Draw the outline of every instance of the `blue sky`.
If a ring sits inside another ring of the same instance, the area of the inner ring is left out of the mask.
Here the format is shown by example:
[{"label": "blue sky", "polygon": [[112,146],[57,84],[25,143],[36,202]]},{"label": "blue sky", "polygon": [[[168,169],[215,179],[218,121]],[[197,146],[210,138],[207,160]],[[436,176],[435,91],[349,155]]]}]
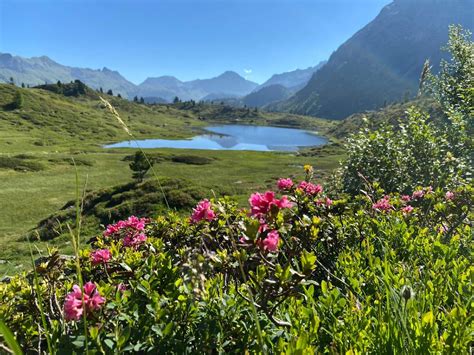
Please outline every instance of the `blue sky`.
[{"label": "blue sky", "polygon": [[28,57],[46,55],[61,64],[98,69],[105,66],[118,71],[133,83],[139,83],[147,77],[173,75],[182,80],[213,77],[227,70],[233,70],[253,81],[261,83],[273,74],[314,65],[328,58],[337,47],[375,17],[390,0],[166,0],[5,0],[0,0],[0,51]]}]

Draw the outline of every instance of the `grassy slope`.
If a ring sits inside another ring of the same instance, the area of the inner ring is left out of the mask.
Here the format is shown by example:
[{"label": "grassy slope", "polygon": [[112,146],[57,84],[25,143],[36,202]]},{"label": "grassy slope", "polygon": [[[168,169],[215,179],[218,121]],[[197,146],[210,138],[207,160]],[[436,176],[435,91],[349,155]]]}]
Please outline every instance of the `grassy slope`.
[{"label": "grassy slope", "polygon": [[[105,110],[96,97],[69,98],[39,89],[21,89],[6,85],[0,85],[0,158],[21,156],[13,161],[33,162],[43,168],[38,171],[18,171],[0,166],[0,258],[0,271],[11,273],[15,266],[27,263],[28,254],[23,235],[40,221],[61,208],[68,201],[75,197],[75,169],[71,162],[71,156],[78,162],[77,170],[82,187],[87,180],[87,190],[96,190],[132,181],[125,157],[131,150],[122,149],[106,150],[101,148],[101,144],[126,139],[127,135],[112,115]],[[210,164],[200,166],[180,163],[167,159],[154,166],[157,173],[161,177],[185,178],[198,187],[206,189],[212,197],[211,188],[225,187],[224,193],[234,195],[243,203],[249,191],[266,188],[262,184],[272,185],[277,177],[301,173],[301,165],[308,163],[313,164],[321,176],[326,175],[335,167],[342,156],[340,148],[318,156],[306,156],[284,153],[221,151],[194,151],[163,149],[152,149],[150,153],[159,152],[165,155],[195,155],[215,158]],[[253,124],[287,125],[325,132],[334,125],[330,122],[307,117],[249,111],[245,109],[234,110],[219,106],[206,105],[202,106],[170,105],[145,106],[114,98],[108,97],[138,138],[154,137],[175,138],[190,137],[207,125],[214,123],[235,122]],[[16,90],[21,90],[25,102],[21,109],[13,110],[5,109],[14,98]],[[70,248],[67,240],[52,241],[66,251]],[[44,250],[46,243],[36,243],[38,248]]]},{"label": "grassy slope", "polygon": [[419,98],[414,100],[402,103],[393,104],[379,110],[354,114],[348,117],[339,124],[329,129],[329,134],[333,137],[339,139],[343,139],[353,132],[356,132],[364,126],[368,126],[374,129],[378,127],[383,123],[387,123],[393,125],[397,125],[400,120],[403,121],[406,117],[406,111],[411,107],[415,107],[421,110],[429,113],[432,120],[437,121],[442,120],[444,117],[441,107],[434,100],[427,98]]}]

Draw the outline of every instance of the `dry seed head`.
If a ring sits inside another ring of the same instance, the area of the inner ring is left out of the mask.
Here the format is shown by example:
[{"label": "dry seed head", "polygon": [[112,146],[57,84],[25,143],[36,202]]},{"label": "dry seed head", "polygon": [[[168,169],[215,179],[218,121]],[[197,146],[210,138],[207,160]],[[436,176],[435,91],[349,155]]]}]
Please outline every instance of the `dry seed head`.
[{"label": "dry seed head", "polygon": [[125,123],[121,118],[117,111],[116,110],[111,104],[109,101],[99,96],[100,99],[104,104],[109,111],[114,115],[121,125],[122,127],[128,135],[132,136],[131,132],[130,131]]}]

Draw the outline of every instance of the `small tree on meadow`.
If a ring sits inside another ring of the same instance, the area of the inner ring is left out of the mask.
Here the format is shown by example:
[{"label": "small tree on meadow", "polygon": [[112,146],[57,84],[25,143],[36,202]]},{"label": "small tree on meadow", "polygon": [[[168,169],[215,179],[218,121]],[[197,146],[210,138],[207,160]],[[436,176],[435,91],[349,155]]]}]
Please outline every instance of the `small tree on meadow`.
[{"label": "small tree on meadow", "polygon": [[24,102],[24,100],[22,92],[19,90],[17,90],[14,97],[12,102],[8,105],[7,104],[7,109],[12,110],[19,109],[23,108]]},{"label": "small tree on meadow", "polygon": [[113,96],[113,92],[110,88],[107,92],[107,95]]},{"label": "small tree on meadow", "polygon": [[143,97],[140,98],[140,103],[143,104],[145,103],[145,101]]},{"label": "small tree on meadow", "polygon": [[150,168],[153,164],[153,161],[149,162],[146,158],[143,152],[139,151],[137,151],[134,156],[133,160],[129,165],[129,166],[132,171],[132,177],[138,182],[142,182],[144,177]]}]

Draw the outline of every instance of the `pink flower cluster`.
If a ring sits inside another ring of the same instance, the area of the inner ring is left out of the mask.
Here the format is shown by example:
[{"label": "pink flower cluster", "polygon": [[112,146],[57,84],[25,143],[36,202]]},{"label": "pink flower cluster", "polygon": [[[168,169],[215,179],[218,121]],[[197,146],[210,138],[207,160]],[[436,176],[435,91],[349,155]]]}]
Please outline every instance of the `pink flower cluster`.
[{"label": "pink flower cluster", "polygon": [[304,192],[308,195],[313,196],[318,194],[322,192],[323,190],[322,186],[318,184],[317,185],[310,182],[304,181],[303,181],[298,185],[298,189],[303,191]]},{"label": "pink flower cluster", "polygon": [[379,211],[386,212],[390,211],[393,207],[390,202],[390,197],[387,195],[385,196],[372,205],[372,208]]},{"label": "pink flower cluster", "polygon": [[293,207],[293,204],[288,200],[287,196],[283,196],[280,200],[275,198],[275,193],[271,191],[268,191],[262,194],[257,192],[252,194],[249,199],[249,202],[251,206],[251,215],[257,217],[265,217],[271,210],[273,206],[278,209],[289,208]]},{"label": "pink flower cluster", "polygon": [[82,293],[80,288],[77,284],[73,286],[73,291],[69,293],[66,297],[64,305],[64,309],[65,319],[69,321],[74,320],[79,320],[84,314],[87,316],[100,309],[105,302],[105,298],[100,295],[95,284],[91,282],[87,282],[84,286],[84,293]]},{"label": "pink flower cluster", "polygon": [[135,216],[131,216],[126,220],[122,220],[112,225],[108,225],[106,231],[104,232],[104,236],[112,236],[117,234],[126,229],[133,229],[137,231],[144,231],[147,220],[146,218],[139,218]]},{"label": "pink flower cluster", "polygon": [[202,202],[201,200],[193,210],[193,212],[190,218],[190,222],[193,223],[197,223],[203,220],[211,221],[215,219],[216,218],[216,214],[212,208],[212,205],[210,201],[206,199],[202,200]]},{"label": "pink flower cluster", "polygon": [[278,189],[285,191],[289,191],[294,185],[293,181],[289,178],[280,178],[277,183],[277,184]]},{"label": "pink flower cluster", "polygon": [[316,203],[318,206],[325,205],[327,207],[331,206],[333,204],[333,200],[329,199],[331,198],[326,197],[325,199],[318,199],[316,202]]},{"label": "pink flower cluster", "polygon": [[271,230],[267,235],[265,239],[256,241],[258,246],[263,250],[274,252],[278,249],[279,237],[279,232],[275,230]]},{"label": "pink flower cluster", "polygon": [[424,197],[427,194],[431,193],[433,190],[431,186],[429,186],[423,189],[414,191],[411,197],[413,199],[420,199]]},{"label": "pink flower cluster", "polygon": [[402,195],[401,197],[402,201],[406,202],[410,202],[411,200],[411,196],[407,195]]},{"label": "pink flower cluster", "polygon": [[[258,232],[260,234],[266,233],[265,238],[259,238],[255,243],[263,250],[273,252],[277,251],[280,238],[279,234],[277,230],[270,230],[267,221],[268,214],[273,210],[278,210],[293,207],[293,203],[288,200],[287,196],[283,196],[279,199],[275,198],[275,193],[271,191],[268,191],[262,194],[257,192],[250,196],[249,201],[251,208],[250,215],[260,220],[260,226]],[[283,189],[290,189],[294,185],[290,179],[280,179],[278,185]]]},{"label": "pink flower cluster", "polygon": [[450,191],[447,191],[445,195],[445,199],[449,201],[453,200],[454,198],[454,193]]},{"label": "pink flower cluster", "polygon": [[123,245],[127,247],[135,247],[145,242],[147,238],[144,232],[146,224],[149,221],[145,218],[139,218],[135,216],[130,216],[127,220],[123,220],[116,223],[112,225],[108,225],[106,231],[104,232],[104,236],[109,237],[123,237]]},{"label": "pink flower cluster", "polygon": [[403,208],[402,209],[403,214],[406,215],[410,214],[414,209],[412,206],[408,205]]},{"label": "pink flower cluster", "polygon": [[100,249],[92,252],[91,251],[90,257],[92,265],[96,265],[108,263],[107,262],[111,259],[112,255],[109,249]]}]

